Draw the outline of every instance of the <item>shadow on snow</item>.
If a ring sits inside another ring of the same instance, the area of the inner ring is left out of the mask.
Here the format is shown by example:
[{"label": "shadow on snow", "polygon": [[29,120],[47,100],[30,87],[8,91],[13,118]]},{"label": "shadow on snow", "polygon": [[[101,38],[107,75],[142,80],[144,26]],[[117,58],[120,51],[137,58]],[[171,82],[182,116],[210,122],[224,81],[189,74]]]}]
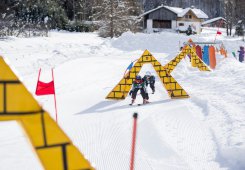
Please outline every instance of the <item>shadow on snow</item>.
[{"label": "shadow on snow", "polygon": [[[83,114],[99,112],[100,113],[116,110],[126,109],[130,108],[139,107],[148,107],[154,105],[162,104],[171,102],[172,101],[174,100],[170,99],[163,99],[165,100],[161,100],[149,103],[149,104],[138,106],[137,104],[130,106],[127,103],[126,105],[124,104],[119,106],[117,105],[113,107],[109,107],[110,106],[116,104],[121,102],[119,101],[102,101],[78,113],[75,114]],[[107,108],[108,106],[109,108]]]}]

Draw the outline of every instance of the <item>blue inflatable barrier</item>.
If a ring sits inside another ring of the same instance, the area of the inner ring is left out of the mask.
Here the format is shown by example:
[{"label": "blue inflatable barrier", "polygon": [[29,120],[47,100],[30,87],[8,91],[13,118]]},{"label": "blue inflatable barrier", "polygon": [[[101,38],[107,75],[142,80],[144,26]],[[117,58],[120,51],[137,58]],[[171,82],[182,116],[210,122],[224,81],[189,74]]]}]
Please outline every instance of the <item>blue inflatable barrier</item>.
[{"label": "blue inflatable barrier", "polygon": [[209,46],[205,45],[204,47],[204,51],[203,56],[202,58],[205,64],[210,65],[209,58]]}]

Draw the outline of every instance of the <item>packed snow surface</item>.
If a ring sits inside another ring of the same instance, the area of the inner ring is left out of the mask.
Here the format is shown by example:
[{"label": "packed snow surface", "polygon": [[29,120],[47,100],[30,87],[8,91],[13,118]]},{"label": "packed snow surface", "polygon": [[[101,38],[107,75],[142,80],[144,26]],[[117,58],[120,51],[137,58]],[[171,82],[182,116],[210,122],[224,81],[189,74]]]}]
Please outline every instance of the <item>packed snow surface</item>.
[{"label": "packed snow surface", "polygon": [[[240,46],[245,44],[238,38],[228,38],[222,35],[217,37],[218,41],[223,41],[229,53],[228,59],[218,54],[218,61],[217,68],[210,72],[201,72],[196,68],[191,68],[188,58],[183,60],[172,73],[173,76],[189,94],[191,98],[174,100],[170,99],[158,78],[156,82],[156,94],[150,94],[150,104],[141,106],[128,106],[131,100],[129,96],[124,101],[114,101],[106,100],[105,97],[119,81],[130,62],[139,58],[146,48],[164,65],[176,56],[184,42],[191,38],[195,41],[209,42],[214,40],[216,29],[204,30],[202,35],[189,36],[168,32],[153,34],[134,33],[127,32],[118,38],[110,39],[99,38],[96,33],[84,33],[50,32],[49,37],[27,38],[10,38],[0,41],[0,54],[10,61],[11,65],[32,94],[34,94],[39,68],[42,68],[41,81],[51,81],[51,68],[54,68],[55,85],[57,94],[58,116],[58,123],[80,150],[97,170],[122,170],[129,169],[132,129],[133,124],[132,116],[135,111],[139,113],[136,147],[135,170],[142,170],[241,170],[245,168],[245,63],[240,63],[230,53],[237,52]],[[26,170],[43,169],[37,157],[20,127],[16,122],[0,122],[0,129],[0,157],[1,169],[22,169]],[[45,109],[49,111],[51,116],[55,118],[53,96],[35,97]],[[147,70],[156,75],[152,66],[146,64],[139,73],[143,76]],[[138,95],[135,103],[142,103],[142,97]]]}]

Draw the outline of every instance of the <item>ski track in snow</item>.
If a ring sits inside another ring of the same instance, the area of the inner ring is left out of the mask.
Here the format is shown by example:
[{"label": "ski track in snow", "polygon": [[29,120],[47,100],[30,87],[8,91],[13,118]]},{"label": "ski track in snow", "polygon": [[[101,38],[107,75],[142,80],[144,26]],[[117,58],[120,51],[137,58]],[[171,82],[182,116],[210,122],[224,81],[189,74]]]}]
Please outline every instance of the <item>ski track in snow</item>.
[{"label": "ski track in snow", "polygon": [[[195,41],[210,41],[213,37],[208,34],[188,37],[184,35],[171,33],[151,34],[140,34],[125,33],[121,37],[113,39],[103,39],[92,33],[65,33],[51,32],[50,37],[46,38],[32,38],[28,39],[18,38],[11,38],[10,40],[0,41],[0,52],[9,59],[18,72],[16,73],[22,77],[29,90],[34,94],[38,70],[41,66],[42,70],[41,80],[51,81],[51,73],[50,68],[54,66],[59,119],[59,124],[94,167],[99,170],[122,170],[129,169],[130,151],[131,153],[132,113],[139,112],[135,168],[137,170],[194,170],[198,169],[207,170],[241,170],[245,168],[244,158],[245,148],[245,118],[244,114],[245,106],[245,91],[244,87],[245,81],[244,75],[245,65],[236,61],[234,57],[229,56],[226,60],[219,56],[219,61],[216,70],[211,72],[201,72],[195,68],[191,68],[188,60],[183,60],[173,72],[173,76],[187,92],[192,97],[188,99],[170,100],[160,81],[156,81],[156,93],[150,96],[151,103],[143,106],[129,106],[130,97],[123,101],[110,101],[103,99],[122,77],[127,66],[141,55],[146,48],[164,65],[176,55],[181,44],[191,38]],[[44,107],[54,117],[53,96],[43,96],[37,98]],[[223,40],[229,52],[236,50],[243,42],[226,40],[222,35],[218,40]],[[140,73],[142,75],[149,69],[155,75],[151,65],[144,65]],[[137,95],[136,103],[142,103],[141,95]],[[34,161],[32,165],[38,169],[39,165]],[[0,140],[2,145],[6,146],[5,141]],[[21,166],[24,162],[20,161],[17,165]]]},{"label": "ski track in snow", "polygon": [[[193,81],[187,84],[194,89],[195,93],[191,99],[193,106],[193,104],[203,109],[203,114],[205,122],[210,127],[210,131],[212,132],[214,140],[218,148],[217,159],[221,159],[221,165],[230,167],[232,169],[243,169],[245,165],[244,164],[244,159],[239,157],[241,156],[239,152],[237,154],[232,154],[222,153],[223,150],[230,150],[230,152],[243,148],[245,139],[245,128],[244,126],[245,118],[243,114],[245,109],[244,102],[245,104],[245,93],[244,89],[238,88],[233,88],[239,85],[245,85],[245,80],[242,75],[238,75],[245,71],[243,64],[234,62],[234,58],[229,58],[219,65],[216,72],[212,72],[209,74],[201,77],[202,79],[201,81],[202,87],[200,88],[197,83]],[[210,86],[210,84],[204,82],[215,82],[215,86]],[[230,67],[232,69],[226,69]],[[194,88],[199,87],[196,89]]]}]

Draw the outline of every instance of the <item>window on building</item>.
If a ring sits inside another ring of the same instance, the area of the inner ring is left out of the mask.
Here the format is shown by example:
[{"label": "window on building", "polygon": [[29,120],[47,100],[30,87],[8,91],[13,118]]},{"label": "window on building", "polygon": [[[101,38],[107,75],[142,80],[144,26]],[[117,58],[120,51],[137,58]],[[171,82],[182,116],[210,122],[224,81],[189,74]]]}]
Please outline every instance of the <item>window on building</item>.
[{"label": "window on building", "polygon": [[153,20],[153,28],[170,28],[171,30],[171,20]]},{"label": "window on building", "polygon": [[192,19],[192,15],[185,15],[185,18],[188,19]]}]

